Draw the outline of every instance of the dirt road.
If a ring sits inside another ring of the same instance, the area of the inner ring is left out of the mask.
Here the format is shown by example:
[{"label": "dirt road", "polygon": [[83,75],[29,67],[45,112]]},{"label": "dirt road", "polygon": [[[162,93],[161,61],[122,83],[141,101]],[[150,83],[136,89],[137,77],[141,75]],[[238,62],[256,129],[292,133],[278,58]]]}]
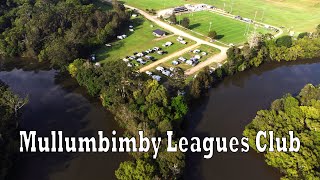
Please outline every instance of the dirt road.
[{"label": "dirt road", "polygon": [[188,76],[193,74],[197,72],[203,68],[207,66],[208,66],[214,62],[218,63],[222,63],[227,57],[226,53],[220,53],[211,57],[205,61],[204,61],[193,67],[185,71],[185,75]]},{"label": "dirt road", "polygon": [[159,60],[156,61],[140,69],[140,72],[144,72],[157,66],[160,64],[165,62],[169,60],[182,55],[195,48],[201,44],[196,43],[198,44],[191,45],[193,46],[186,47],[186,48],[176,52]]},{"label": "dirt road", "polygon": [[226,47],[220,46],[201,39],[193,36],[168,24],[145,12],[141,10],[131,6],[127,5],[124,6],[127,8],[134,9],[137,11],[147,19],[155,23],[161,27],[175,34],[192,40],[196,42],[196,44],[192,46],[190,46],[186,48],[157,61],[151,64],[140,69],[140,72],[143,72],[153,68],[158,65],[177,56],[179,56],[192,49],[199,45],[203,44],[216,48],[220,50],[220,54],[214,56],[192,68],[191,67],[190,71],[185,72],[195,72],[208,65],[214,62],[220,62],[227,58],[226,53],[226,52],[228,48]]}]

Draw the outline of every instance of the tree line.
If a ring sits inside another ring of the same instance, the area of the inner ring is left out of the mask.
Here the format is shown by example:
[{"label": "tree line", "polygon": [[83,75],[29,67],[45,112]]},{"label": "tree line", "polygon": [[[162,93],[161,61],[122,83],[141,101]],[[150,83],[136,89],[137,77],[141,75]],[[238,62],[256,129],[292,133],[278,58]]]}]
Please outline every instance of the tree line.
[{"label": "tree line", "polygon": [[113,0],[113,10],[107,11],[103,11],[92,4],[92,0],[49,0],[45,1],[37,0],[6,0],[0,2],[0,56],[20,56],[36,58],[42,61],[50,61],[52,65],[62,67],[79,57],[87,57],[89,52],[94,48],[113,39],[116,35],[116,33],[130,18],[129,13],[125,11],[125,8],[115,0]]},{"label": "tree line", "polygon": [[0,81],[0,179],[4,180],[9,179],[11,171],[18,156],[19,142],[19,135],[18,131],[19,119],[19,115],[18,110],[24,106],[28,102],[28,98],[21,98],[17,95],[12,92],[6,84]]},{"label": "tree line", "polygon": [[[170,82],[166,87],[143,73],[135,72],[122,61],[106,62],[102,67],[98,67],[83,59],[78,59],[69,65],[68,69],[71,75],[77,80],[79,84],[87,88],[89,94],[100,98],[103,105],[114,113],[118,122],[125,130],[125,136],[130,137],[134,136],[138,138],[138,131],[143,130],[145,135],[149,137],[162,137],[164,144],[167,144],[166,132],[175,129],[175,140],[182,132],[180,127],[183,119],[188,111],[188,106],[186,97],[177,93],[183,86],[176,86],[171,88]],[[157,160],[152,158],[152,152],[140,153],[131,153],[135,160],[120,163],[119,169],[115,172],[117,179],[156,179],[154,178],[167,179],[178,178],[182,175],[185,164],[185,157],[182,152],[168,153],[165,146],[161,146]],[[177,78],[179,73],[177,72]]]},{"label": "tree line", "polygon": [[[258,111],[256,116],[250,124],[246,126],[243,135],[249,138],[249,145],[256,150],[255,138],[258,131],[273,131],[275,137],[286,137],[289,139],[288,131],[294,131],[296,137],[300,138],[301,146],[299,152],[265,152],[265,160],[267,164],[280,170],[283,176],[281,180],[298,179],[320,180],[320,86],[315,86],[311,84],[307,84],[296,97],[289,94],[280,99],[278,99],[273,102],[268,110],[262,110]],[[265,138],[261,143],[266,144],[269,148],[269,138]],[[287,146],[289,143],[287,140]]]},{"label": "tree line", "polygon": [[226,64],[222,67],[223,74],[227,75],[231,75],[237,72],[243,71],[252,67],[257,67],[265,62],[269,62],[290,61],[294,61],[298,59],[308,59],[318,57],[320,56],[320,25],[318,25],[315,32],[311,33],[301,33],[297,39],[287,35],[274,39],[271,34],[264,34],[264,35],[257,33],[252,34],[248,41],[241,49],[237,47],[232,47],[227,51],[228,59]]}]

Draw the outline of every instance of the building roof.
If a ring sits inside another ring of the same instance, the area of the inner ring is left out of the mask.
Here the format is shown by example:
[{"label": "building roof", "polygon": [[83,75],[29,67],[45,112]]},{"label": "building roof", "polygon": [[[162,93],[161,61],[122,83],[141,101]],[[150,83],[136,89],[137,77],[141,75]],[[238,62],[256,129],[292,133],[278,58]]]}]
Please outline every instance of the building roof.
[{"label": "building roof", "polygon": [[159,29],[157,29],[152,32],[161,36],[165,35],[166,33],[166,32]]}]

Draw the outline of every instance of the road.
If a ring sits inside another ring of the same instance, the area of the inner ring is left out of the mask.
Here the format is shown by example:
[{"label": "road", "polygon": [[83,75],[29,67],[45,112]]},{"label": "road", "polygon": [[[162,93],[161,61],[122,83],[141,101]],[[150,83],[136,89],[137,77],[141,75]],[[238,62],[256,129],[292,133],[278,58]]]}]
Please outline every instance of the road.
[{"label": "road", "polygon": [[194,74],[203,68],[207,66],[208,66],[214,62],[218,63],[222,63],[227,57],[225,54],[221,53],[218,54],[213,56],[206,60],[191,68],[185,71],[185,75],[188,76]]},{"label": "road", "polygon": [[197,43],[195,44],[187,47],[168,56],[165,57],[150,64],[141,68],[140,71],[140,72],[144,72],[155,67],[156,66],[169,60],[182,55],[188,52],[189,51],[194,49],[200,45],[201,44]]},{"label": "road", "polygon": [[[216,48],[220,50],[220,54],[214,56],[205,61],[200,63],[196,66],[190,69],[184,74],[189,75],[190,75],[196,72],[202,68],[206,66],[215,62],[221,62],[227,58],[227,57],[226,53],[228,48],[214,44],[209,42],[193,36],[168,24],[145,12],[141,10],[131,6],[127,5],[125,5],[125,7],[130,9],[134,9],[139,12],[138,13],[142,15],[147,19],[153,22],[159,26],[175,34],[192,40],[196,42],[196,45],[200,45],[202,44],[210,46]],[[178,52],[159,60],[140,69],[140,72],[144,72],[155,67],[156,66],[172,58],[183,54],[192,48],[197,47],[194,45],[186,48]]]}]

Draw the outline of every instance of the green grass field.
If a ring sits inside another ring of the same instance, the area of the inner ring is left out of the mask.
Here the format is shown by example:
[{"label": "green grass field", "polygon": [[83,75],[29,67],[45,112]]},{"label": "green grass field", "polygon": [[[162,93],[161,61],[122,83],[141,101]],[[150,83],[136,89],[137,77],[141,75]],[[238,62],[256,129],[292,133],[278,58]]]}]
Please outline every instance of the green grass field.
[{"label": "green grass field", "polygon": [[293,30],[298,32],[307,31],[313,31],[317,24],[320,24],[320,1],[318,0],[251,0],[183,0],[161,0],[157,1],[153,0],[122,0],[122,1],[138,8],[145,9],[154,9],[158,10],[177,6],[186,4],[203,3],[210,4],[226,10],[226,11],[230,12],[233,8],[232,14],[240,15],[244,17],[251,18],[253,19],[255,15],[255,12],[257,12],[257,20],[273,25],[278,26],[285,26],[287,30],[287,28],[293,28]]},{"label": "green grass field", "polygon": [[[180,64],[176,66],[172,65],[172,61],[176,60],[180,57],[185,57],[183,58],[189,59],[194,56],[195,56],[195,54],[191,52],[187,52],[181,56],[174,58],[160,65],[161,66],[168,68],[173,67],[179,67],[183,69],[184,70],[186,70],[192,67],[192,66],[189,65],[184,63]],[[194,49],[198,49],[202,51],[200,52],[205,52],[208,54],[204,56],[201,56],[200,62],[204,61],[216,54],[217,54],[221,51],[220,50],[207,45],[201,45]],[[201,54],[202,53],[198,54],[201,55]]]},{"label": "green grass field", "polygon": [[[255,27],[251,24],[249,29],[249,24],[245,23],[226,17],[207,11],[202,11],[198,12],[180,15],[182,16],[176,18],[181,19],[184,17],[188,17],[190,20],[190,25],[189,29],[193,30],[200,33],[204,35],[207,35],[209,31],[210,27],[210,22],[212,22],[211,29],[216,31],[218,35],[217,39],[223,42],[228,43],[232,43],[237,44],[242,43],[246,41],[249,35],[245,35],[248,26],[249,32],[253,32]],[[263,28],[257,28],[257,32],[265,33],[269,31]],[[271,30],[270,33],[272,32]]]},{"label": "green grass field", "polygon": [[[167,37],[163,38],[156,38],[152,33],[153,29],[154,30],[159,28],[149,21],[143,18],[139,17],[134,19],[132,24],[135,30],[134,32],[127,32],[128,37],[123,40],[118,40],[112,43],[112,47],[103,46],[95,52],[97,59],[101,62],[112,61],[122,59],[127,56],[131,56],[135,52],[140,52],[145,51],[156,46],[161,47],[163,50],[168,52],[168,54],[162,55],[156,53],[150,54],[157,59],[159,59],[195,43],[187,39],[188,44],[184,45],[176,41],[177,36],[172,36],[168,35]],[[169,47],[163,47],[161,45],[168,41],[175,43]]]}]

